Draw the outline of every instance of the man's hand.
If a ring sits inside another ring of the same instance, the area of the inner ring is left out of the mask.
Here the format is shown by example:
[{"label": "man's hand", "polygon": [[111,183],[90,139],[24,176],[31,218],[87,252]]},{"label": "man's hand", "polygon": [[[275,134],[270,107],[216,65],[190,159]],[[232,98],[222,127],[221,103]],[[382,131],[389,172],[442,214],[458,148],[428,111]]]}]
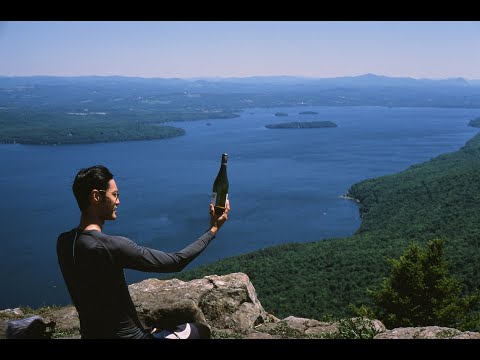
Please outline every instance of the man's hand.
[{"label": "man's hand", "polygon": [[210,231],[211,231],[216,234],[218,231],[228,218],[228,214],[230,210],[230,203],[228,199],[226,202],[226,206],[225,211],[221,214],[216,214],[215,212],[214,205],[210,203],[210,211],[209,209],[210,217],[210,227],[211,225]]}]

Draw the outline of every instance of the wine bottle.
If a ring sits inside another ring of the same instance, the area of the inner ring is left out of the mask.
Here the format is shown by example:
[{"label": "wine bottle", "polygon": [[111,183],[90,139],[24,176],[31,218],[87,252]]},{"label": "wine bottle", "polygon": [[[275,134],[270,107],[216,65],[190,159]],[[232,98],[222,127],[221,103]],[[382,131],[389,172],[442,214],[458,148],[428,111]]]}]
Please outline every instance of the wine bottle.
[{"label": "wine bottle", "polygon": [[215,213],[220,214],[224,212],[226,206],[226,202],[228,198],[229,183],[227,173],[227,164],[228,156],[225,152],[222,155],[221,165],[218,173],[213,184],[212,194],[211,199],[211,204],[213,204],[215,208]]}]

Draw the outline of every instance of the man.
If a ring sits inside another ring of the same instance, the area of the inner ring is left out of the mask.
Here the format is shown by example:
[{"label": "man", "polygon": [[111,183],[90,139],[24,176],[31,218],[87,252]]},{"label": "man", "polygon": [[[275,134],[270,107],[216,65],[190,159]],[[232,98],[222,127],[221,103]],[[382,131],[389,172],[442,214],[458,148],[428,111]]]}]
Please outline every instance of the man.
[{"label": "man", "polygon": [[[229,202],[221,215],[215,215],[214,206],[210,203],[210,225],[206,232],[195,241],[180,251],[173,253],[168,253],[138,245],[128,238],[108,235],[102,232],[106,220],[116,220],[116,209],[120,203],[119,191],[110,171],[101,164],[80,170],[75,178],[72,189],[81,212],[80,224],[75,228],[59,235],[57,242],[57,257],[69,293],[79,315],[81,338],[153,338],[154,336],[144,329],[139,320],[124,277],[124,268],[148,272],[178,272],[184,268],[201,253],[215,237],[218,231],[227,219],[230,208]],[[203,337],[199,333],[206,329],[199,324],[189,323],[181,327],[179,333],[191,337]],[[179,334],[162,331],[154,337],[171,338],[180,338]]]}]

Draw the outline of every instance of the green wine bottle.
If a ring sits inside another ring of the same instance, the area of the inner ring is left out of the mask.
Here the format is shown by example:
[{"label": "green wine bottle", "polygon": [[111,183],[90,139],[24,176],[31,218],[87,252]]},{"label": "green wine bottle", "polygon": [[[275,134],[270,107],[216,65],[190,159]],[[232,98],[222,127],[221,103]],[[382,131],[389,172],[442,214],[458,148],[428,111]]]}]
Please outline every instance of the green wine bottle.
[{"label": "green wine bottle", "polygon": [[221,165],[218,173],[215,179],[213,186],[211,200],[211,204],[213,204],[215,208],[215,213],[220,214],[224,212],[226,206],[226,202],[228,198],[229,182],[227,174],[227,164],[228,156],[225,152],[222,155]]}]

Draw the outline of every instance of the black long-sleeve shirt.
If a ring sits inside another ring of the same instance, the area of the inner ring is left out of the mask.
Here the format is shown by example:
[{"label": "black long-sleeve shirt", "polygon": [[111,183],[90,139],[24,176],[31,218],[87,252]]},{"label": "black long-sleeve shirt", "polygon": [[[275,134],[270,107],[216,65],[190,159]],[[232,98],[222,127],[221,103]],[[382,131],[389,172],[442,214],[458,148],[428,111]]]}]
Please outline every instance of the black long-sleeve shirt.
[{"label": "black long-sleeve shirt", "polygon": [[79,315],[80,323],[80,330],[82,338],[149,338],[148,332],[142,327],[130,296],[124,275],[125,268],[148,272],[156,272],[163,273],[180,271],[199,255],[216,236],[213,232],[207,231],[195,241],[180,251],[173,253],[168,253],[138,245],[130,239],[124,237],[107,235],[97,230],[85,230],[73,229],[59,235],[57,242],[57,258],[69,293]]}]

